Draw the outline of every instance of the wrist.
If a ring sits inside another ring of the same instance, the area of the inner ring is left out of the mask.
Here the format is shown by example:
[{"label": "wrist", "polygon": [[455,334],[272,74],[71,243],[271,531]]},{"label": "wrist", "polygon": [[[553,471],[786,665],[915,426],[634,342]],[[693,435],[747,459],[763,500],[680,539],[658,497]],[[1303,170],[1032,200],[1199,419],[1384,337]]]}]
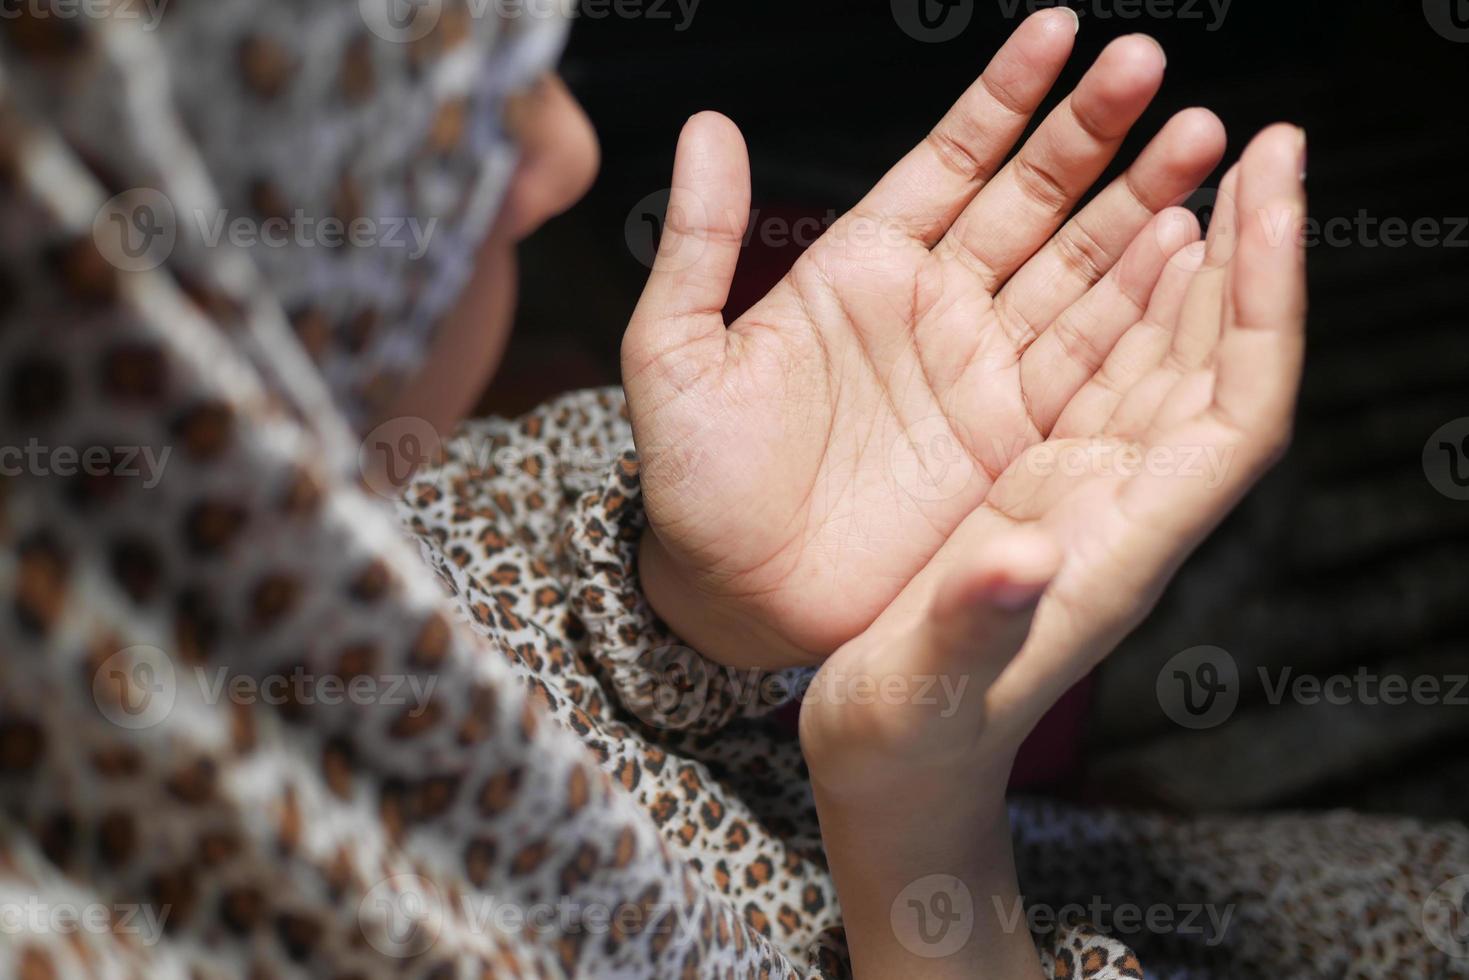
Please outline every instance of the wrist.
[{"label": "wrist", "polygon": [[802,753],[817,802],[833,813],[867,814],[895,825],[918,808],[934,815],[934,819],[949,813],[958,824],[1005,814],[1005,796],[1017,751],[983,744],[936,762],[925,758],[925,750],[917,746],[896,751],[866,748],[859,737],[833,738],[831,733],[813,734],[803,709],[800,734]]},{"label": "wrist", "polygon": [[693,576],[683,568],[649,525],[644,530],[639,544],[638,565],[642,590],[654,612],[683,640],[711,661],[728,667],[772,669],[818,664],[819,657],[795,645],[760,619],[756,611],[746,605],[701,589]]}]

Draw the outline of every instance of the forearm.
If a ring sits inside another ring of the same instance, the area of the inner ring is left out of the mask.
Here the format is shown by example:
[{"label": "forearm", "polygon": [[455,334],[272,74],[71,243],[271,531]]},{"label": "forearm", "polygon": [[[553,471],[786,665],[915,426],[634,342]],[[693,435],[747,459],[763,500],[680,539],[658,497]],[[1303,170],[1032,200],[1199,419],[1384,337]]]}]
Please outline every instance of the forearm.
[{"label": "forearm", "polygon": [[985,789],[956,801],[952,786],[925,798],[906,789],[892,793],[886,800],[854,805],[852,801],[839,801],[815,788],[823,838],[842,909],[855,977],[865,978],[1041,980],[1041,963],[1021,911],[1008,816],[1000,787],[1005,783],[999,774],[972,773],[962,776],[964,784]]}]

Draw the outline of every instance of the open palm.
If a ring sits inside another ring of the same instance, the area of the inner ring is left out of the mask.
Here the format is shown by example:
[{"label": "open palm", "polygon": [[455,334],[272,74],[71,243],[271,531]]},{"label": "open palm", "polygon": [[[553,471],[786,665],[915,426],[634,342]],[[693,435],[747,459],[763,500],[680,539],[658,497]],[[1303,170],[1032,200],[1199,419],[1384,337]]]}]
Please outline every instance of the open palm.
[{"label": "open palm", "polygon": [[[1075,21],[1054,9],[1028,19],[934,132],[814,245],[765,299],[727,328],[721,314],[748,218],[748,163],[738,131],[725,119],[707,113],[691,121],[681,141],[666,227],[652,277],[624,344],[624,379],[644,469],[643,488],[652,531],[643,549],[643,577],[660,612],[693,641],[676,603],[657,602],[674,585],[764,627],[761,663],[818,659],[865,629],[971,515],[1010,515],[1052,492],[1068,500],[1056,514],[1116,508],[1116,501],[1082,505],[1054,487],[1073,478],[1074,463],[1047,479],[1037,457],[1107,433],[1094,425],[1119,382],[1103,363],[1128,349],[1154,294],[1177,288],[1174,258],[1200,234],[1190,214],[1167,207],[1190,194],[1223,153],[1223,129],[1210,113],[1192,109],[1172,119],[1124,175],[1071,216],[1159,87],[1165,59],[1153,41],[1135,36],[1116,41],[1010,161],[1004,162],[1070,54]],[[1106,413],[1126,419],[1143,408],[1125,403]],[[1079,529],[1100,515],[1054,520]],[[742,660],[739,650],[710,650],[727,663]],[[706,649],[720,640],[696,637]]]},{"label": "open palm", "polygon": [[1300,175],[1304,136],[1292,126],[1275,126],[1259,135],[1224,181],[1208,240],[1180,251],[1163,272],[1142,315],[1124,332],[1099,372],[1073,397],[1045,442],[1034,445],[1012,461],[982,501],[871,626],[825,661],[811,690],[820,694],[864,677],[879,681],[938,676],[970,681],[965,698],[942,714],[916,701],[891,699],[859,704],[840,697],[808,697],[802,712],[802,739],[814,772],[830,776],[829,792],[877,793],[912,776],[915,766],[966,774],[981,759],[1008,761],[1026,734],[1058,697],[1103,658],[1148,610],[1181,562],[1282,452],[1288,441],[1304,353],[1305,287],[1302,234],[1305,204]]}]

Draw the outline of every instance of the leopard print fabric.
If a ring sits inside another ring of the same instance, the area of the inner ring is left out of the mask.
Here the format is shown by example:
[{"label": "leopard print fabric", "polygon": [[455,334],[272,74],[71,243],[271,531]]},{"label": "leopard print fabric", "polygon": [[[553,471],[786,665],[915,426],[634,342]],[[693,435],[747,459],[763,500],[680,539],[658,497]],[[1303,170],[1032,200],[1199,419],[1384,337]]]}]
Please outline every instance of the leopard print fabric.
[{"label": "leopard print fabric", "polygon": [[[491,420],[468,424],[449,444],[445,466],[419,476],[402,503],[403,518],[476,629],[520,629],[518,672],[561,723],[577,734],[653,819],[667,845],[717,894],[794,959],[835,977],[847,974],[839,911],[822,856],[819,829],[798,747],[786,732],[762,717],[802,691],[801,676],[736,672],[702,661],[659,622],[636,585],[636,545],[644,525],[633,440],[619,390],[567,395],[518,422]],[[1048,977],[1129,977],[1161,977],[1200,980],[1253,977],[1469,978],[1469,943],[1452,939],[1469,896],[1469,834],[1463,827],[1337,814],[1187,820],[1026,802],[1011,806],[1026,912],[996,906],[994,913],[1032,927]],[[570,653],[546,657],[536,635],[566,637]]]},{"label": "leopard print fabric", "polygon": [[[153,28],[125,14],[64,18],[30,7],[0,23],[0,440],[6,467],[0,513],[0,976],[93,976],[796,976],[843,969],[833,896],[810,849],[773,864],[753,805],[719,801],[711,766],[659,747],[616,702],[618,691],[639,689],[643,608],[619,610],[635,579],[600,556],[634,526],[636,468],[606,466],[617,486],[569,509],[574,489],[481,472],[485,485],[452,484],[453,496],[496,511],[508,546],[489,569],[462,556],[496,553],[492,536],[458,541],[415,514],[405,531],[363,484],[353,427],[419,356],[493,213],[509,159],[497,112],[510,89],[531,79],[560,34],[537,22],[499,23],[449,1],[423,36],[384,38],[363,24],[370,4],[176,0]],[[446,218],[429,252],[403,260],[377,247],[220,246],[196,217],[389,214]],[[581,431],[617,414],[595,398],[523,424]],[[731,717],[739,702],[716,684],[707,711],[667,721],[705,730]],[[722,832],[722,854],[704,852],[679,819],[697,801],[702,827]],[[775,804],[806,807],[799,783],[785,783]],[[708,880],[739,876],[741,905]],[[603,686],[597,663],[619,675]]]},{"label": "leopard print fabric", "polygon": [[[466,266],[464,250],[492,214],[497,182],[480,163],[506,158],[495,108],[552,45],[542,26],[469,18],[447,0],[435,29],[413,39],[363,32],[357,3],[174,0],[155,34],[127,19],[6,18],[0,25],[0,440],[6,467],[0,503],[0,975],[27,977],[845,976],[848,971],[836,902],[796,744],[762,715],[800,687],[790,675],[728,675],[670,637],[639,595],[632,547],[643,521],[627,424],[616,392],[574,394],[520,421],[474,423],[448,443],[445,466],[417,477],[396,515],[362,485],[352,427],[415,359]],[[1013,811],[1028,910],[1074,904],[1101,920],[1105,903],[1223,903],[1237,911],[1216,944],[1183,932],[1135,935],[1154,976],[1446,977],[1459,967],[1412,920],[1453,939],[1467,857],[1463,829],[1333,817],[1192,823],[1020,805]],[[377,255],[211,247],[197,222],[179,221],[173,247],[132,267],[101,216],[114,196],[150,188],[179,213],[281,213],[264,189],[311,215],[337,214],[345,166],[368,213],[473,214],[416,263]],[[1128,946],[1074,919],[1047,925],[1024,917],[1052,977],[1141,977]],[[306,151],[290,142],[352,119]]]}]

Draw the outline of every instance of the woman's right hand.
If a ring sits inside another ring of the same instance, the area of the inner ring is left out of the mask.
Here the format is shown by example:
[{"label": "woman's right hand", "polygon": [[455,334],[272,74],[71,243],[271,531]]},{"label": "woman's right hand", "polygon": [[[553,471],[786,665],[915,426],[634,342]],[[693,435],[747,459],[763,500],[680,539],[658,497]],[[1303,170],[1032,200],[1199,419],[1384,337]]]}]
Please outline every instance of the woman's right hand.
[{"label": "woman's right hand", "polygon": [[[1206,250],[1188,250],[1170,264],[1143,315],[1058,427],[1058,449],[1133,451],[1139,460],[1137,473],[1065,465],[1063,456],[1040,461],[1030,449],[998,479],[991,494],[867,630],[834,653],[819,670],[802,707],[801,733],[832,868],[848,921],[854,961],[874,975],[977,975],[1024,976],[1025,950],[993,915],[1015,896],[1003,795],[1014,753],[1040,717],[1148,611],[1183,559],[1237,502],[1286,446],[1303,357],[1305,307],[1303,133],[1278,125],[1257,137],[1225,180]],[[910,883],[936,874],[954,877],[969,894],[976,938],[939,964],[912,952],[889,923],[893,903]],[[1177,470],[1186,450],[1223,463],[1195,474]]]},{"label": "woman's right hand", "polygon": [[800,716],[801,745],[810,773],[827,857],[840,902],[856,977],[964,978],[979,976],[1040,980],[1040,962],[1023,917],[1005,914],[1020,908],[1004,792],[1016,746],[1009,734],[1017,725],[992,719],[992,685],[1024,646],[1038,605],[1059,566],[1060,552],[1043,534],[1020,530],[994,541],[986,553],[964,552],[961,533],[919,574],[870,628],[828,658],[805,693]]}]

